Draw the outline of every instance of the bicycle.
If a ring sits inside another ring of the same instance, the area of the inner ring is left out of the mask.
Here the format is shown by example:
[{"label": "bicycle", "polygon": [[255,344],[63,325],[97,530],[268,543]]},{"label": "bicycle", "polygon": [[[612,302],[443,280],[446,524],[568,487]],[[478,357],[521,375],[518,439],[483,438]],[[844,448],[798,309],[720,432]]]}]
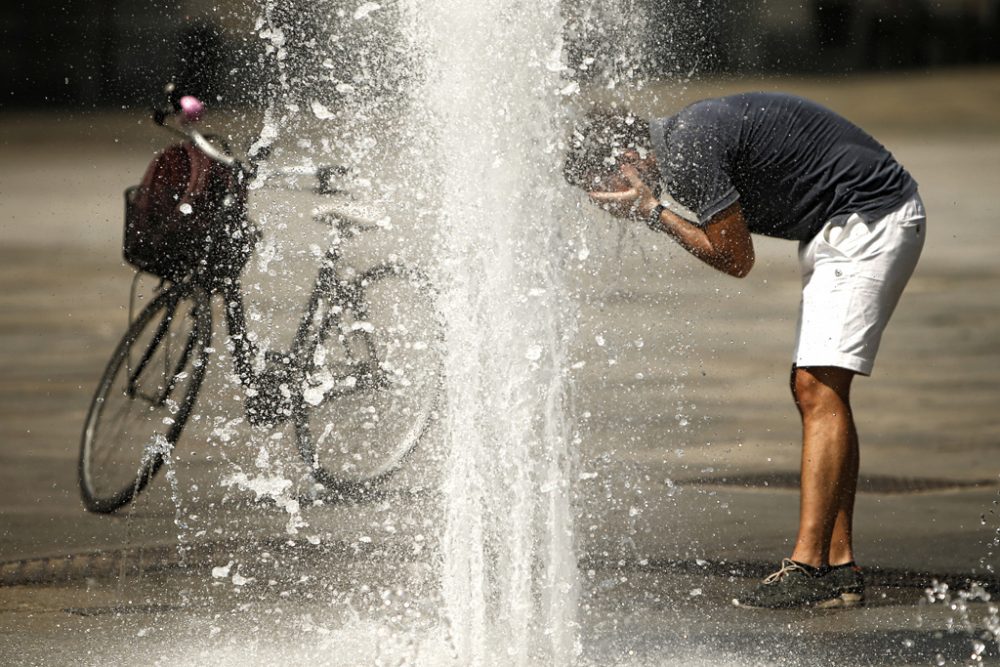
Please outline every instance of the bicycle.
[{"label": "bicycle", "polygon": [[[435,417],[440,389],[440,349],[442,330],[430,281],[419,269],[398,261],[386,261],[361,271],[342,266],[341,242],[378,227],[346,210],[334,208],[317,214],[317,219],[332,226],[332,240],[322,260],[289,351],[260,351],[247,329],[244,294],[239,275],[222,280],[206,271],[190,270],[160,279],[157,296],[133,319],[111,357],[95,391],[83,429],[78,470],[83,503],[90,512],[111,513],[131,502],[147,487],[177,443],[195,407],[212,352],[213,298],[217,293],[225,303],[225,324],[235,370],[244,391],[244,409],[250,424],[269,426],[294,421],[297,447],[315,481],[339,497],[357,496],[375,488],[396,470],[420,440]],[[154,122],[178,134],[211,159],[233,170],[245,184],[257,175],[257,163],[265,154],[241,161],[192,127],[198,115],[175,102],[168,111],[156,110]],[[318,168],[316,193],[343,195],[343,190],[330,186],[338,168]],[[136,187],[126,190],[126,221],[136,196]],[[180,115],[181,127],[174,127],[166,120]]]}]

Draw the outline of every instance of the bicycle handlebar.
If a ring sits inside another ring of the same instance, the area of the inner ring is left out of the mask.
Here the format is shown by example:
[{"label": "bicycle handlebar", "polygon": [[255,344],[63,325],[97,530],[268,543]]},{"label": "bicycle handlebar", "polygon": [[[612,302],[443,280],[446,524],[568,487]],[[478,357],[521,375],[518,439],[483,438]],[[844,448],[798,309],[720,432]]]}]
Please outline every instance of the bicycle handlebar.
[{"label": "bicycle handlebar", "polygon": [[194,144],[198,149],[207,155],[212,159],[225,165],[232,167],[243,168],[243,164],[233,156],[229,155],[215,147],[211,142],[195,129],[192,128],[186,132],[180,131],[182,135],[187,136]]},{"label": "bicycle handlebar", "polygon": [[[181,95],[173,83],[168,83],[164,88],[167,98],[164,105],[152,107],[152,119],[159,126],[191,142],[202,152],[212,159],[226,166],[238,169],[251,177],[255,177],[257,173],[257,163],[267,158],[269,151],[265,148],[260,150],[245,162],[240,160],[218,148],[193,126],[202,118],[206,107],[204,103],[193,95]],[[346,167],[333,165],[325,165],[301,173],[314,175],[318,181],[313,192],[325,195],[345,194],[346,190],[336,183],[336,179],[345,177],[350,172]],[[180,120],[179,124],[168,124],[168,119],[177,116]],[[287,174],[277,173],[271,176],[281,176]],[[292,170],[297,175],[299,171]]]},{"label": "bicycle handlebar", "polygon": [[[196,129],[192,125],[201,119],[206,106],[196,97],[189,95],[178,95],[174,84],[168,83],[164,89],[168,97],[166,106],[153,108],[153,121],[158,125],[171,132],[189,140],[201,151],[214,160],[229,167],[234,167],[246,170],[243,164],[234,157],[217,148],[203,135]],[[167,119],[173,116],[181,116],[181,126],[177,127],[167,124]]]}]

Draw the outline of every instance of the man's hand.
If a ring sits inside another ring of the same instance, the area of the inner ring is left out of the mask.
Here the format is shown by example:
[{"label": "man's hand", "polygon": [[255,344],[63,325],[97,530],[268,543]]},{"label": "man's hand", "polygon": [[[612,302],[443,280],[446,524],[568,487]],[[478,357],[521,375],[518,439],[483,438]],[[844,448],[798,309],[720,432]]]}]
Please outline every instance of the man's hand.
[{"label": "man's hand", "polygon": [[596,204],[606,211],[617,217],[625,219],[647,219],[659,202],[654,195],[651,188],[643,181],[635,167],[629,164],[623,164],[620,168],[626,184],[623,189],[617,189],[610,191],[591,191],[587,194]]},{"label": "man's hand", "polygon": [[[754,263],[754,249],[750,233],[739,202],[735,202],[703,224],[697,225],[680,217],[669,210],[662,210],[658,222],[658,228],[672,237],[686,250],[714,268],[733,276],[742,278],[748,274]],[[659,202],[634,166],[626,163],[621,165],[620,172],[603,184],[608,190],[587,192],[590,199],[603,209],[620,218],[648,221]]]}]

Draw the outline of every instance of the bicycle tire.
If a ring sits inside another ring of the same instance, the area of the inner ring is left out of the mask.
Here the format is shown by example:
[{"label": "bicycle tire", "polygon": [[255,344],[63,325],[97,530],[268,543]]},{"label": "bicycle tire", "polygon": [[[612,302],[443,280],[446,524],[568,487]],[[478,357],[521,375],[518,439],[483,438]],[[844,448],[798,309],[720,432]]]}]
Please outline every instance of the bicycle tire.
[{"label": "bicycle tire", "polygon": [[96,388],[83,429],[78,467],[78,475],[82,499],[87,510],[96,513],[111,513],[128,504],[144,490],[163,464],[165,455],[176,443],[189,417],[207,368],[212,325],[210,296],[199,286],[176,284],[159,295],[139,313],[117,345]]},{"label": "bicycle tire", "polygon": [[[342,496],[356,495],[375,488],[393,474],[419,442],[434,419],[441,393],[441,346],[444,334],[430,281],[419,271],[400,264],[388,263],[374,267],[355,278],[345,290],[347,297],[337,318],[329,319],[318,333],[319,341],[311,368],[307,369],[302,401],[296,417],[297,445],[316,482]],[[380,381],[355,377],[358,370],[380,376]],[[353,379],[357,383],[345,390],[342,385]],[[330,370],[340,364],[341,371]]]}]

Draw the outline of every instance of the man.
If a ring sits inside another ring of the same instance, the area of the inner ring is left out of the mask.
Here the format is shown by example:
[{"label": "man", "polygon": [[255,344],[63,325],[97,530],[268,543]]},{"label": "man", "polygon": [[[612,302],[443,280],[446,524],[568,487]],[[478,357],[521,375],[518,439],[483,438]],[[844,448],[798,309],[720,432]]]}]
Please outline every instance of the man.
[{"label": "man", "polygon": [[592,115],[573,135],[565,170],[568,181],[586,189],[595,203],[618,217],[643,221],[652,229],[669,235],[689,252],[712,267],[736,277],[746,277],[755,262],[751,233],[798,241],[803,287],[790,388],[803,425],[799,527],[793,551],[772,576],[733,603],[743,606],[777,608],[853,606],[864,602],[864,581],[853,559],[852,518],[859,466],[858,438],[848,397],[854,375],[870,375],[882,334],[919,257],[925,237],[925,213],[913,179],[878,142],[847,120],[813,102],[787,94],[749,93],[697,102],[671,117],[645,122],[630,115]]}]

